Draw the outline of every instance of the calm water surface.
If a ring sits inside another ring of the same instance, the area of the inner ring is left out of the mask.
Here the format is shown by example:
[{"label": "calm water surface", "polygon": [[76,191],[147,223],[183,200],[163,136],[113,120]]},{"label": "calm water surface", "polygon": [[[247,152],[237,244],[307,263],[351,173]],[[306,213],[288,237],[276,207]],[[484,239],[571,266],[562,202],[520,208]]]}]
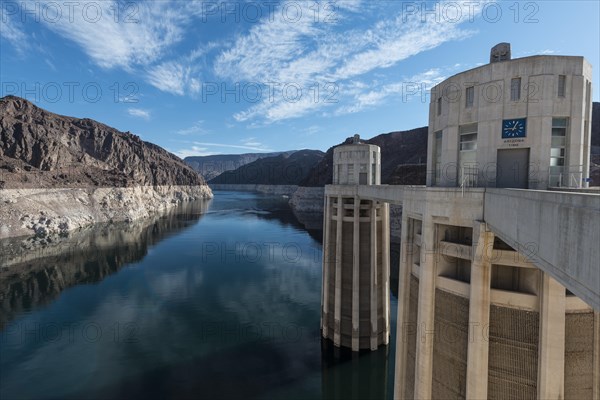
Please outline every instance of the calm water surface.
[{"label": "calm water surface", "polygon": [[[0,399],[146,399],[159,398],[254,399],[391,398],[394,345],[358,355],[333,349],[331,343],[320,340],[321,253],[320,232],[307,232],[295,218],[283,198],[248,193],[218,192],[212,201],[187,204],[159,218],[130,224],[101,226],[54,241],[42,249],[30,242],[3,242],[0,287]],[[396,299],[392,298],[392,325],[395,329]],[[22,246],[34,246],[22,256],[15,255]]]}]

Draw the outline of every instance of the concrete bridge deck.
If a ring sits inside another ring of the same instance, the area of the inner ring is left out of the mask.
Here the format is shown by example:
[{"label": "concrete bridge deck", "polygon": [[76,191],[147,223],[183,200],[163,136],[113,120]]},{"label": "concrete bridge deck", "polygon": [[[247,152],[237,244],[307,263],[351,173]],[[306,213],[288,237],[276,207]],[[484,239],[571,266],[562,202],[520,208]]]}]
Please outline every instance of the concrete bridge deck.
[{"label": "concrete bridge deck", "polygon": [[[359,185],[351,186],[331,185],[326,187],[325,193],[331,195],[357,196],[366,199],[401,205],[405,202],[423,202],[423,207],[430,202],[441,203],[453,208],[452,213],[465,217],[482,218],[497,236],[531,260],[538,268],[548,273],[569,290],[598,311],[600,311],[600,195],[596,194],[515,189],[477,188],[466,189],[417,186],[371,185]],[[467,213],[460,208],[470,208]]]}]

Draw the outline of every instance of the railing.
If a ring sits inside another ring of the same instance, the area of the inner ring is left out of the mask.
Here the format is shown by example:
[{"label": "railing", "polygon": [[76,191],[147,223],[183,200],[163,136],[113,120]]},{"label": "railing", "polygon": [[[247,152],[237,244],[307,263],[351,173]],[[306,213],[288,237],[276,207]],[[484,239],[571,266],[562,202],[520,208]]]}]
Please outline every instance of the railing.
[{"label": "railing", "polygon": [[465,187],[478,187],[478,168],[475,166],[463,166],[460,170],[460,185],[463,197],[464,197],[464,191]]},{"label": "railing", "polygon": [[584,176],[583,165],[574,165],[570,166],[563,166],[559,167],[555,166],[550,166],[548,172],[548,187],[555,187],[580,188],[584,187]]}]

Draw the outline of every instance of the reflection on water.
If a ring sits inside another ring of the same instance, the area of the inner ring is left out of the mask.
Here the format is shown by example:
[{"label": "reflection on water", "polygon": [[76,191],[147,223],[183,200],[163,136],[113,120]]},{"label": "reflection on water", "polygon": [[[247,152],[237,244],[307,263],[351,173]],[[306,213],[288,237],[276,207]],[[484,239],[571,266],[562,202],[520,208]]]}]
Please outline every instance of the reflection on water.
[{"label": "reflection on water", "polygon": [[[212,203],[192,203],[153,219],[131,224],[100,225],[65,238],[53,238],[42,250],[23,240],[1,244],[4,270],[0,272],[0,301],[3,307],[0,334],[0,398],[7,398],[208,398],[312,399],[317,398],[382,398],[391,396],[391,378],[393,371],[393,346],[358,355],[331,349],[330,343],[320,340],[321,246],[294,217],[284,198],[246,193],[218,192]],[[34,247],[34,251],[20,251],[24,247]]]},{"label": "reflection on water", "polygon": [[388,382],[391,378],[388,368],[388,364],[393,355],[390,356],[389,347],[383,347],[372,353],[368,350],[358,353],[346,348],[336,348],[331,341],[322,339],[322,346],[323,359],[322,366],[322,398],[327,399],[379,399],[392,398],[392,385]]},{"label": "reflection on water", "polygon": [[188,227],[197,222],[207,208],[209,201],[205,200],[199,202],[187,203],[171,209],[162,214],[129,223],[98,224],[66,235],[56,235],[42,240],[35,238],[23,238],[5,239],[0,242],[0,266],[0,329],[16,315],[52,301],[63,290],[74,285],[98,282],[107,276],[116,272],[123,266],[143,259],[151,246],[172,234]]}]

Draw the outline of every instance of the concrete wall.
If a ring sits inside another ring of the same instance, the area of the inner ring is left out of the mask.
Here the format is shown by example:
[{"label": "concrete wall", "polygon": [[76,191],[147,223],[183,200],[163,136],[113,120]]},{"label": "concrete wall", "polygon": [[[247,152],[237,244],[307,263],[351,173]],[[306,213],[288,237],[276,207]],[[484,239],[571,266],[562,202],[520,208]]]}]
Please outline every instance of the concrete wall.
[{"label": "concrete wall", "polygon": [[585,312],[581,313],[570,313],[566,315],[565,354],[565,399],[589,399],[593,398],[594,373],[598,374],[598,369],[600,366],[594,367],[594,352],[600,344],[594,344],[594,312]]},{"label": "concrete wall", "polygon": [[438,289],[435,296],[435,338],[433,350],[433,371],[432,394],[434,399],[464,399],[466,395],[467,351],[469,336],[469,299]]},{"label": "concrete wall", "polygon": [[599,195],[524,190],[488,189],[485,194],[484,219],[494,233],[512,247],[524,253],[529,259],[594,308],[600,311],[600,226],[599,222],[600,208],[600,199]]},{"label": "concrete wall", "polygon": [[494,306],[491,306],[490,313],[489,348],[488,399],[534,399],[537,395],[537,382],[539,326],[539,313]]}]

